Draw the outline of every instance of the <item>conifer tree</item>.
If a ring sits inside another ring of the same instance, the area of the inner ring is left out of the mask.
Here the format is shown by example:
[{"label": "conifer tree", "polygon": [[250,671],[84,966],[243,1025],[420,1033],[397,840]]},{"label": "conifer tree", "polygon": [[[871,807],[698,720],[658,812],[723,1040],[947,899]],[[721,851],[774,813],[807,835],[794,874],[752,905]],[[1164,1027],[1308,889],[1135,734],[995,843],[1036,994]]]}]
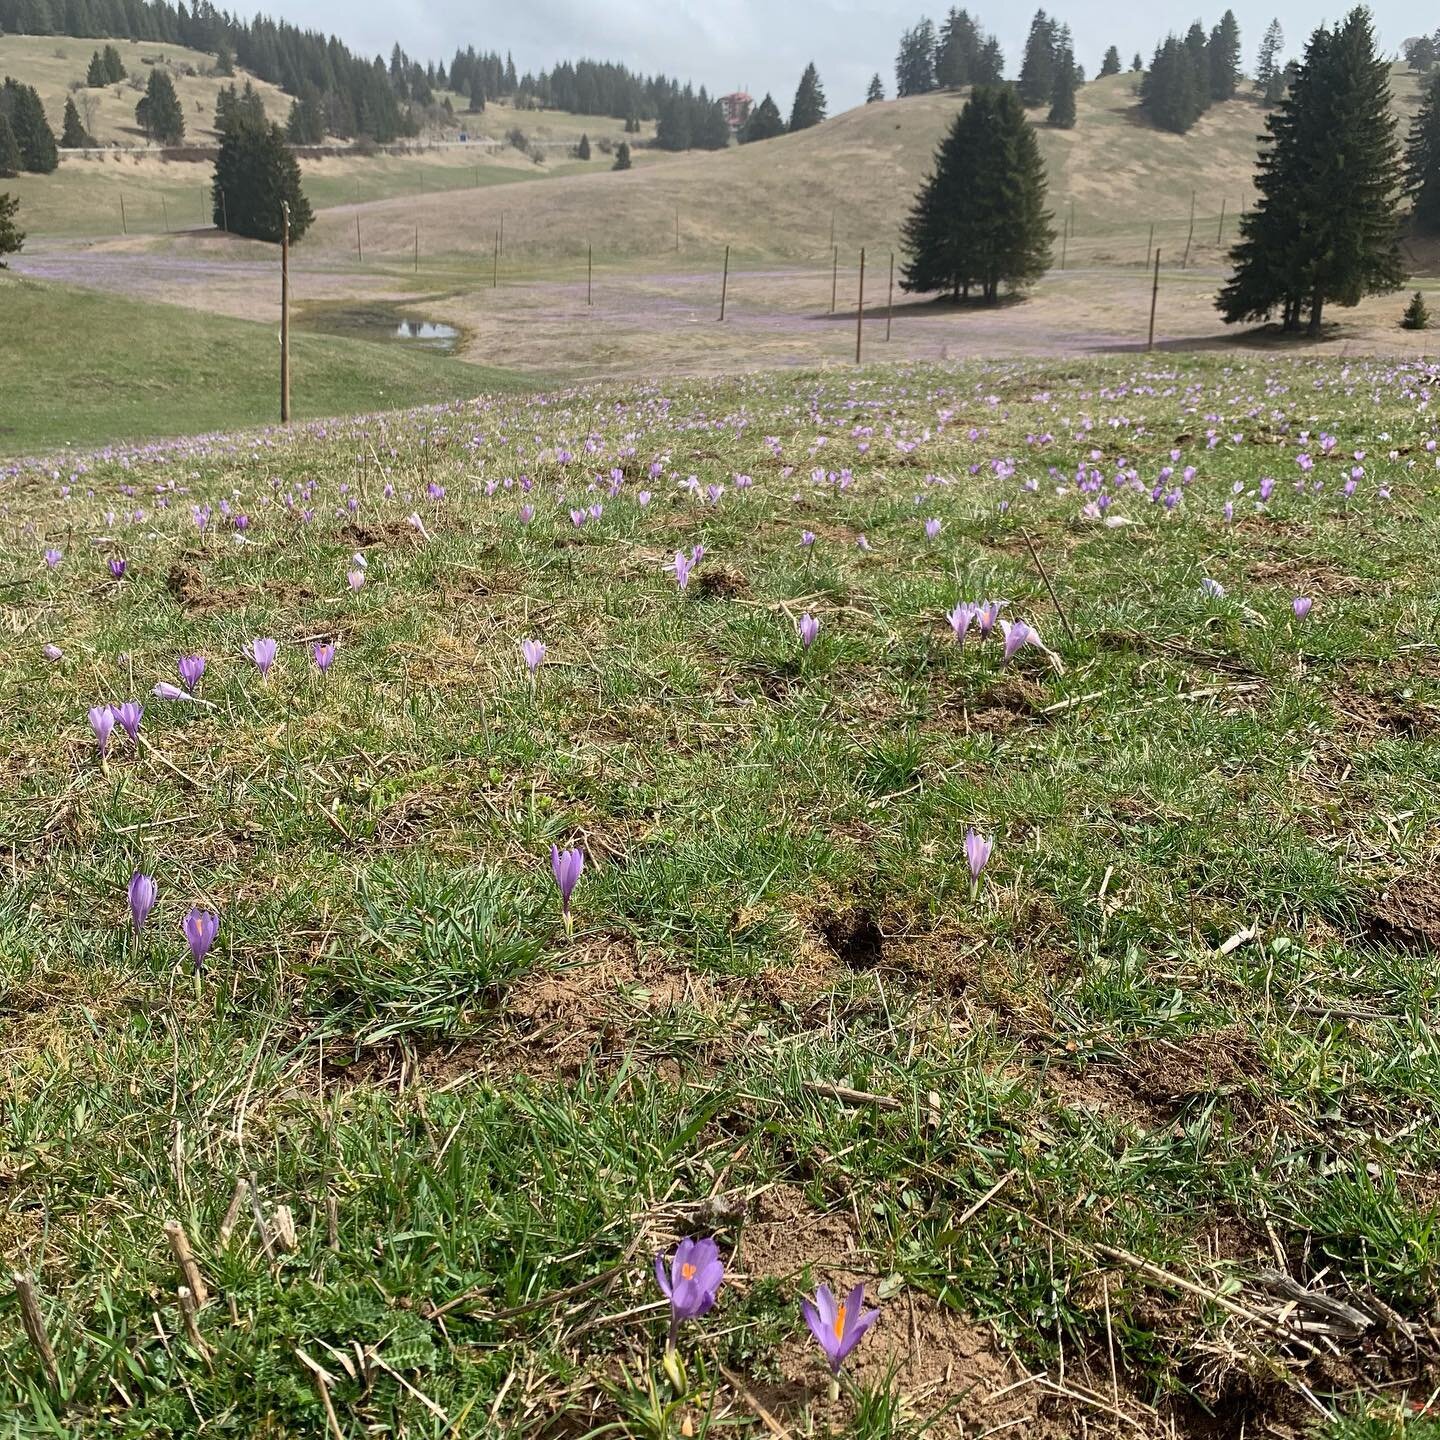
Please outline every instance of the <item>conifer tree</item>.
[{"label": "conifer tree", "polygon": [[1140,100],[1142,110],[1151,123],[1162,129],[1182,134],[1191,128],[1202,112],[1200,77],[1190,49],[1172,34],[1159,45],[1141,83]]},{"label": "conifer tree", "polygon": [[1132,59],[1131,66],[1131,73],[1142,73],[1144,70],[1144,63],[1141,54],[1137,51]]},{"label": "conifer tree", "polygon": [[751,113],[740,132],[739,139],[742,144],[770,139],[785,133],[784,121],[772,96],[768,92]]},{"label": "conifer tree", "polygon": [[1425,234],[1440,234],[1440,73],[1434,73],[1425,84],[1420,108],[1413,121],[1408,137],[1405,159],[1405,191],[1413,206],[1412,216],[1416,229]]},{"label": "conifer tree", "polygon": [[1419,330],[1428,329],[1430,324],[1430,315],[1422,292],[1416,289],[1401,319],[1402,328],[1410,330]]},{"label": "conifer tree", "polygon": [[884,85],[878,72],[872,76],[866,91],[866,104],[881,102],[885,99]]},{"label": "conifer tree", "polygon": [[93,147],[94,142],[82,123],[72,96],[67,98],[64,111],[62,132],[60,144],[63,148],[76,149]]},{"label": "conifer tree", "polygon": [[279,242],[282,232],[282,202],[288,202],[290,210],[290,239],[296,243],[303,237],[314,216],[303,191],[299,166],[278,124],[246,122],[230,125],[223,133],[214,168],[214,219],[217,227],[227,224],[231,232],[265,241]]},{"label": "conifer tree", "polygon": [[168,72],[157,66],[151,69],[145,94],[135,107],[136,122],[152,140],[164,145],[177,145],[183,141],[185,132],[184,114]]},{"label": "conifer tree", "polygon": [[1052,128],[1073,129],[1076,123],[1076,101],[1077,75],[1073,54],[1068,45],[1062,45],[1058,53],[1055,68],[1055,77],[1051,97],[1051,105],[1047,122]]},{"label": "conifer tree", "polygon": [[18,197],[13,197],[6,193],[0,191],[0,268],[5,268],[4,255],[17,253],[21,250],[25,237],[24,232],[19,229],[16,221],[19,205]]},{"label": "conifer tree", "polygon": [[469,109],[471,113],[479,113],[485,110],[486,100],[482,77],[477,73],[471,83],[469,91]]},{"label": "conifer tree", "polygon": [[1307,315],[1309,334],[1319,334],[1326,303],[1354,306],[1367,294],[1388,293],[1403,285],[1404,275],[1398,245],[1397,200],[1403,178],[1390,103],[1387,63],[1377,54],[1368,11],[1357,7],[1334,31],[1322,26],[1314,32],[1288,93],[1266,121],[1267,142],[1257,167],[1258,204],[1241,220],[1241,239],[1230,254],[1236,270],[1216,301],[1226,323],[1266,318],[1278,310],[1285,330],[1296,330]]},{"label": "conifer tree", "polygon": [[1212,31],[1207,46],[1207,60],[1209,97],[1212,101],[1223,102],[1233,98],[1239,81],[1241,44],[1238,23],[1232,10],[1227,9],[1219,22]]},{"label": "conifer tree", "polygon": [[928,93],[937,87],[935,71],[936,39],[935,27],[930,19],[922,19],[916,26],[902,35],[895,67],[897,97]]},{"label": "conifer tree", "polygon": [[98,49],[93,52],[87,69],[86,86],[90,88],[103,88],[110,83],[110,78],[101,53]]},{"label": "conifer tree", "polygon": [[223,77],[234,77],[234,55],[229,43],[222,37],[216,48],[216,58],[215,73]]},{"label": "conifer tree", "polygon": [[631,150],[628,142],[622,141],[617,148],[615,161],[612,168],[617,171],[626,171],[632,168]]},{"label": "conifer tree", "polygon": [[816,67],[812,60],[807,66],[797,87],[788,128],[793,133],[817,125],[826,118],[826,99]]},{"label": "conifer tree", "polygon": [[53,172],[60,163],[56,142],[37,92],[33,87],[19,82],[7,76],[0,88],[0,112],[8,121],[20,158],[20,168],[28,172],[46,174]]},{"label": "conifer tree", "polygon": [[1049,102],[1054,87],[1056,27],[1042,8],[1037,11],[1032,20],[1018,83],[1020,97],[1027,106],[1037,106]]},{"label": "conifer tree", "polygon": [[958,297],[977,287],[987,302],[995,302],[1002,284],[1018,290],[1040,277],[1048,265],[1054,232],[1045,208],[1046,181],[1038,144],[1017,97],[1009,88],[978,87],[953,122],[936,154],[934,166],[903,228],[907,256],[901,285],[909,292],[947,292]]},{"label": "conifer tree", "polygon": [[1099,78],[1105,78],[1119,74],[1122,68],[1122,64],[1117,46],[1111,45],[1106,52],[1099,71]]},{"label": "conifer tree", "polygon": [[102,50],[102,59],[106,76],[109,83],[117,84],[127,79],[128,73],[117,47],[112,44],[107,44]]},{"label": "conifer tree", "polygon": [[587,133],[583,133],[576,147],[576,158],[582,161],[589,161],[591,157],[591,147],[589,142]]},{"label": "conifer tree", "polygon": [[986,38],[981,47],[975,70],[971,78],[973,84],[999,84],[1003,82],[1005,65],[1003,52],[997,38],[992,34]]},{"label": "conifer tree", "polygon": [[1278,18],[1272,20],[1263,35],[1257,55],[1255,75],[1255,83],[1262,95],[1268,95],[1272,84],[1280,70],[1279,57],[1284,45],[1283,31]]},{"label": "conifer tree", "polygon": [[23,167],[23,160],[8,118],[0,108],[0,178],[10,178],[18,175]]}]

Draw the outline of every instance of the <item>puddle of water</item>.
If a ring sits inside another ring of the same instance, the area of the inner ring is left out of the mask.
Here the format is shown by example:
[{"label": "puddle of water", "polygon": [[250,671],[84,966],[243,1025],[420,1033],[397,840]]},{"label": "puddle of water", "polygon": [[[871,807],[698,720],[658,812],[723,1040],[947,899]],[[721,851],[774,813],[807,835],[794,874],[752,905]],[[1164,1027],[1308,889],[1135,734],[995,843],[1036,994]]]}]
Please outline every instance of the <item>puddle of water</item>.
[{"label": "puddle of water", "polygon": [[458,328],[436,320],[409,317],[396,306],[377,304],[364,306],[315,309],[299,321],[307,328],[321,332],[386,343],[397,343],[413,348],[448,354],[454,352],[459,338]]}]

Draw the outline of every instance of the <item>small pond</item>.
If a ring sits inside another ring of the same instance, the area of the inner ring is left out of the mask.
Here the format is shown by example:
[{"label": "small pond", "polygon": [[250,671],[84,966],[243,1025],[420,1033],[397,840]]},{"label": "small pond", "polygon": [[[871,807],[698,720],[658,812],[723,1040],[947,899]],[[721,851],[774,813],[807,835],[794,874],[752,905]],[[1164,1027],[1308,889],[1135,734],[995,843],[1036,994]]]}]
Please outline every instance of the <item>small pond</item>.
[{"label": "small pond", "polygon": [[437,320],[413,317],[394,304],[375,303],[362,306],[313,306],[297,317],[297,324],[312,331],[380,342],[402,344],[408,347],[448,354],[454,352],[459,338],[458,328]]}]

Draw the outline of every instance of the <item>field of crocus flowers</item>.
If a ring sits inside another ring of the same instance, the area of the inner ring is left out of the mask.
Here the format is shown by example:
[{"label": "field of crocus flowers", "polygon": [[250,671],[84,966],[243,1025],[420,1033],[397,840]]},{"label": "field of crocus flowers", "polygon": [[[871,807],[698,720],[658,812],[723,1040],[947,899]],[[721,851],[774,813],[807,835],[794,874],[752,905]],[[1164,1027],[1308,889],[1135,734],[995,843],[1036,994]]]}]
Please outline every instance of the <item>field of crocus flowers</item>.
[{"label": "field of crocus flowers", "polygon": [[0,1433],[9,1436],[1102,1436],[1433,1436],[1440,1371],[1440,972],[1440,516],[1435,370],[1408,362],[1127,361],[912,368],[588,389],[0,466],[0,856],[0,1255]]}]

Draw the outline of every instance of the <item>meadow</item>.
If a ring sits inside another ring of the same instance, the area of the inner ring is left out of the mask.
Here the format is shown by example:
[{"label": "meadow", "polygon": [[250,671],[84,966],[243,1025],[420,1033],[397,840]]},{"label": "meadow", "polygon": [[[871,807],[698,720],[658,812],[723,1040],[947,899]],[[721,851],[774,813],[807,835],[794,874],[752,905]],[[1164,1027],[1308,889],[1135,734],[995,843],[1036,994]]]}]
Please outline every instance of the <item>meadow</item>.
[{"label": "meadow", "polygon": [[[1420,362],[1152,357],[635,382],[9,464],[0,523],[0,831],[9,879],[0,899],[0,1253],[35,1285],[37,1333],[0,1297],[0,1409],[6,1434],[849,1436],[1436,1436],[1440,1063],[1435,1031],[1440,670],[1435,369]],[[817,1288],[861,1285],[879,1316],[832,1378],[798,1305]],[[653,1270],[684,1241],[714,1240],[719,1260],[667,1299]],[[177,1264],[168,1221],[183,1229],[195,1270]]]}]

